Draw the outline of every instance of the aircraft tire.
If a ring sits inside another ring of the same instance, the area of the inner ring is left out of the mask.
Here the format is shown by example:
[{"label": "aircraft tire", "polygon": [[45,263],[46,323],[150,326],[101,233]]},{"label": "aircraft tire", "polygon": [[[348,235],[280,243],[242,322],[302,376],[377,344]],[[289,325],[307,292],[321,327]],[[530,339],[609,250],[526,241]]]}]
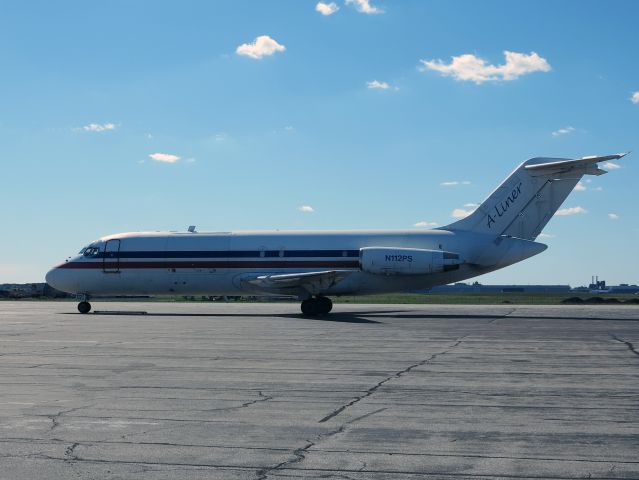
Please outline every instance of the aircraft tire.
[{"label": "aircraft tire", "polygon": [[310,298],[303,301],[302,300],[301,306],[301,310],[304,316],[314,316],[318,314],[317,303],[315,299],[314,298]]},{"label": "aircraft tire", "polygon": [[88,313],[91,309],[91,305],[89,302],[83,301],[79,303],[77,307],[79,312],[82,314],[84,314]]},{"label": "aircraft tire", "polygon": [[332,310],[333,304],[330,298],[321,296],[323,297],[318,297],[316,298],[317,306],[318,313],[323,314],[327,314]]}]

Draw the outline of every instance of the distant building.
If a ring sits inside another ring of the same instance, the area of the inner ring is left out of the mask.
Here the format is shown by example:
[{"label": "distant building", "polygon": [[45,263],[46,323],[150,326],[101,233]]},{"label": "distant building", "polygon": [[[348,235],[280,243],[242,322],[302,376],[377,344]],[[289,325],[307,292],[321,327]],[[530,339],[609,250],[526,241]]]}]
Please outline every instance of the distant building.
[{"label": "distant building", "polygon": [[621,293],[634,294],[639,293],[639,285],[619,284],[621,285],[613,286],[609,287],[610,294],[611,293]]},{"label": "distant building", "polygon": [[0,297],[20,299],[21,298],[37,298],[41,297],[52,298],[61,298],[70,297],[70,295],[64,292],[57,290],[45,283],[29,283],[25,284],[0,284]]},{"label": "distant building", "polygon": [[590,293],[601,293],[634,294],[639,293],[639,285],[634,285],[626,284],[626,283],[614,286],[607,286],[605,279],[600,281],[598,276],[593,276],[590,284],[587,288],[585,287],[579,287],[574,290],[583,291],[587,291]]},{"label": "distant building", "polygon": [[458,283],[431,288],[430,292],[435,293],[524,293],[553,293],[570,292],[572,288],[568,285],[483,285],[477,282],[471,284],[463,283]]},{"label": "distant building", "polygon": [[[484,285],[476,281],[471,284],[463,282],[435,287],[426,291],[429,293],[566,293],[571,292],[598,293],[629,294],[639,293],[639,285],[622,284],[615,286],[608,286],[605,280],[601,280],[597,277],[593,275],[591,285],[573,288],[569,285]],[[425,293],[423,290],[418,293]]]},{"label": "distant building", "polygon": [[2,291],[4,296],[12,298],[29,298],[38,297],[42,296],[44,284],[32,283],[34,284],[28,283],[30,284],[4,284],[0,285],[0,291]]}]

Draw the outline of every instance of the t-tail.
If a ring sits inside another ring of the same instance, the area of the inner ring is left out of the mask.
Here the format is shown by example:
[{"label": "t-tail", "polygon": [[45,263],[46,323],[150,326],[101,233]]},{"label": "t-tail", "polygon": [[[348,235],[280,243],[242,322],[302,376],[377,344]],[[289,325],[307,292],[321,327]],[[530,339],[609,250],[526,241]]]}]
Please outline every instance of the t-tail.
[{"label": "t-tail", "polygon": [[598,163],[622,158],[626,153],[613,155],[585,157],[578,159],[568,159],[539,157],[530,159],[524,162],[471,214],[463,219],[441,228],[453,231],[469,231],[500,236],[506,236],[534,241],[584,175],[601,175],[607,172],[599,167]]}]

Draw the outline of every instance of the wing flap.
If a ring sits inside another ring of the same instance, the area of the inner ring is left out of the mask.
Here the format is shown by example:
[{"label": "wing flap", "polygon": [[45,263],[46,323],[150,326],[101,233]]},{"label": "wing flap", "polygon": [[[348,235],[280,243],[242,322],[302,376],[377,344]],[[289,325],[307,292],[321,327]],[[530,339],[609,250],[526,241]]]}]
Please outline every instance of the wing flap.
[{"label": "wing flap", "polygon": [[289,295],[299,295],[304,292],[311,295],[317,295],[330,288],[354,272],[354,270],[330,270],[328,271],[309,272],[286,274],[262,275],[254,278],[242,280],[255,289],[271,293],[279,293]]}]

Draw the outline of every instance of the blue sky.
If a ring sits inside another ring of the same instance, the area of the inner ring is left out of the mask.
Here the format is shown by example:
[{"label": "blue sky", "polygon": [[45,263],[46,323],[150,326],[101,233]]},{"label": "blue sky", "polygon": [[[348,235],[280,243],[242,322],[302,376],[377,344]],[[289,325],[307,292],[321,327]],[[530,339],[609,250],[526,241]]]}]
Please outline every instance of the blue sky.
[{"label": "blue sky", "polygon": [[[42,281],[47,268],[104,234],[135,230],[181,230],[194,223],[200,230],[279,229],[406,229],[419,222],[452,223],[452,211],[480,202],[520,162],[532,156],[576,157],[633,150],[639,148],[639,91],[638,32],[639,2],[406,1],[372,0],[368,3],[335,1],[338,10],[328,16],[316,11],[317,1],[235,2],[112,1],[108,2],[15,2],[5,5],[0,21],[0,143],[3,149],[0,200],[4,208],[0,246],[0,282]],[[519,265],[479,278],[483,283],[586,283],[594,273],[612,282],[639,283],[638,152],[617,162],[620,167],[574,191],[564,206],[586,211],[553,219],[545,229],[548,251]],[[506,61],[504,51],[519,53],[517,65]]]}]

